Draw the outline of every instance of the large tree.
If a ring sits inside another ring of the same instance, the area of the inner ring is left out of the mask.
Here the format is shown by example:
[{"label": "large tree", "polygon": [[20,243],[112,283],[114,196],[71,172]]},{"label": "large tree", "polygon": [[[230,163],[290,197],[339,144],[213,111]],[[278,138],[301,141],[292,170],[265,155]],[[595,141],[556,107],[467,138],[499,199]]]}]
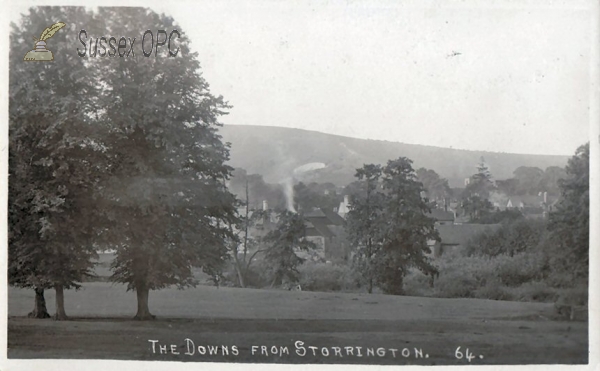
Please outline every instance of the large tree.
[{"label": "large tree", "polygon": [[514,196],[518,194],[519,184],[519,180],[514,178],[508,178],[510,179],[500,180],[496,180],[496,183],[498,191],[506,195],[510,196]]},{"label": "large tree", "polygon": [[479,164],[477,166],[477,172],[470,177],[470,181],[463,192],[461,199],[461,207],[465,213],[469,215],[472,221],[481,217],[492,210],[493,210],[493,206],[489,200],[488,200],[492,191],[496,188],[490,171],[483,157],[482,157]]},{"label": "large tree", "polygon": [[246,278],[248,274],[250,266],[259,253],[266,251],[260,248],[261,240],[260,236],[253,236],[250,230],[254,228],[262,221],[271,217],[272,210],[254,209],[250,209],[251,199],[249,193],[249,185],[246,183],[244,200],[238,200],[238,211],[239,218],[237,222],[229,222],[228,227],[230,232],[230,236],[227,240],[227,246],[231,255],[236,272],[238,285],[241,287],[246,287]]},{"label": "large tree", "polygon": [[399,295],[404,293],[403,282],[405,276],[410,268],[416,268],[426,274],[433,275],[437,273],[437,269],[433,266],[426,254],[431,252],[427,242],[440,239],[434,227],[434,219],[426,215],[431,211],[421,196],[422,186],[418,181],[410,159],[403,157],[394,160],[389,160],[383,171],[382,185],[387,197],[384,212],[386,222],[382,226],[383,233],[382,254],[378,255],[378,261],[379,271],[378,282],[384,292]]},{"label": "large tree", "polygon": [[434,219],[427,215],[431,210],[421,195],[424,190],[412,167],[412,161],[404,157],[394,160],[390,160],[385,167],[374,165],[367,165],[357,171],[356,177],[363,182],[363,191],[353,196],[348,217],[347,227],[351,243],[355,249],[355,259],[360,263],[359,268],[369,282],[369,291],[374,283],[387,293],[399,295],[403,293],[403,281],[410,268],[416,268],[432,276],[438,272],[427,255],[430,251],[428,241],[440,240],[434,225]]},{"label": "large tree", "polygon": [[477,195],[474,195],[467,198],[463,199],[461,203],[461,207],[465,214],[469,216],[471,222],[476,222],[490,214],[493,210],[493,205],[488,199],[482,198]]},{"label": "large tree", "polygon": [[357,170],[356,175],[357,180],[351,189],[351,203],[347,218],[346,229],[349,241],[354,250],[353,260],[356,267],[366,281],[368,293],[372,293],[376,277],[376,268],[372,258],[381,250],[380,228],[382,223],[381,217],[384,208],[385,198],[381,190],[381,182],[382,169],[381,165],[368,164]]},{"label": "large tree", "polygon": [[488,198],[491,192],[495,187],[493,179],[490,171],[483,157],[482,157],[477,167],[477,172],[470,177],[469,185],[468,183],[463,194],[463,198],[467,198],[473,196],[477,196],[481,198]]},{"label": "large tree", "polygon": [[561,191],[559,184],[560,184],[560,180],[566,178],[567,176],[565,168],[556,166],[551,166],[545,169],[543,176],[540,181],[539,185],[542,192],[548,192],[549,195],[555,196],[560,195]]},{"label": "large tree", "polygon": [[541,187],[541,182],[544,176],[544,172],[542,169],[535,167],[520,166],[513,172],[514,178],[518,181],[517,194],[522,195],[537,195],[541,191],[543,191]]},{"label": "large tree", "polygon": [[224,100],[211,94],[207,83],[201,75],[197,54],[191,52],[188,37],[170,18],[142,8],[99,8],[89,29],[89,34],[138,35],[144,30],[178,30],[180,37],[172,40],[179,50],[178,56],[170,56],[165,49],[147,57],[140,53],[124,58],[95,60],[94,64],[102,75],[102,90],[98,113],[99,124],[106,128],[110,179],[101,188],[110,223],[106,237],[115,244],[117,255],[113,263],[113,281],[127,284],[127,289],[136,291],[138,305],[135,319],[153,319],[148,306],[149,291],[172,286],[183,288],[197,284],[191,268],[200,266],[208,275],[217,276],[229,255],[226,242],[231,236],[229,225],[236,222],[235,198],[225,187],[233,169],[225,164],[229,157],[229,146],[223,143],[217,131],[220,126],[218,119],[229,107]]},{"label": "large tree", "polygon": [[[72,52],[73,38],[69,37],[68,30],[84,26],[91,16],[82,8],[43,7],[30,9],[18,24],[12,24],[9,78],[9,260],[8,280],[11,285],[34,288],[36,293],[34,309],[30,315],[39,318],[49,317],[45,305],[44,290],[50,288],[56,289],[56,319],[66,319],[63,289],[78,288],[80,282],[91,273],[92,259],[95,255],[93,242],[101,224],[97,218],[96,205],[93,191],[102,177],[102,149],[95,140],[97,133],[91,116],[95,102],[96,88],[94,79],[87,76],[84,61]],[[46,41],[54,56],[54,62],[24,62],[23,57],[32,47],[32,37],[38,38],[47,27],[61,21],[70,23]]]},{"label": "large tree", "polygon": [[550,213],[548,228],[555,246],[551,254],[552,264],[559,271],[568,272],[571,278],[571,283],[587,282],[589,274],[589,163],[590,148],[588,143],[577,149],[576,153],[568,162],[566,169],[566,178],[560,181],[561,197],[554,212]]},{"label": "large tree", "polygon": [[303,251],[308,252],[315,248],[315,244],[306,239],[306,222],[302,215],[284,210],[278,217],[277,227],[264,237],[263,241],[266,246],[265,260],[269,263],[269,268],[267,272],[271,279],[271,287],[288,282],[293,283],[298,281],[299,274],[297,267],[305,261],[296,254]]},{"label": "large tree", "polygon": [[419,168],[416,172],[419,181],[422,183],[429,200],[436,204],[442,203],[446,207],[447,201],[451,194],[451,190],[448,183],[448,180],[440,177],[434,170],[422,168]]}]

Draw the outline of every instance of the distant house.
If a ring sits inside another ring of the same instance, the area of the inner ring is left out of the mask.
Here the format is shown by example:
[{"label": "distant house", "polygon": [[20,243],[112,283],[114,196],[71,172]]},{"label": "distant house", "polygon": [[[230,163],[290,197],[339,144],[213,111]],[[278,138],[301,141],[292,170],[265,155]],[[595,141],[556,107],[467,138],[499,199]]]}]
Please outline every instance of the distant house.
[{"label": "distant house", "polygon": [[557,199],[549,198],[546,193],[540,193],[539,195],[509,196],[505,204],[505,210],[515,209],[520,210],[526,217],[542,217],[552,210],[557,201]]},{"label": "distant house", "polygon": [[337,214],[343,218],[345,218],[349,211],[350,211],[349,206],[350,208],[349,196],[345,194],[343,202],[341,202],[339,207],[338,208]]},{"label": "distant house", "polygon": [[526,205],[531,207],[532,206],[540,206],[543,201],[540,197],[536,196],[531,196],[528,195],[524,196],[510,196],[507,201],[505,205],[505,209],[523,209]]},{"label": "distant house", "polygon": [[432,251],[431,255],[435,258],[438,258],[449,251],[464,248],[471,239],[481,233],[487,230],[495,230],[499,228],[501,224],[462,224],[458,225],[436,225],[436,229],[440,236],[441,242],[430,240],[429,245]]},{"label": "distant house", "polygon": [[345,233],[344,228],[345,220],[339,214],[324,208],[319,208],[303,214],[306,221],[306,228],[307,239],[313,242],[317,245],[317,251],[321,257],[326,259],[339,258],[346,259],[346,255],[347,244],[345,240]]},{"label": "distant house", "polygon": [[[255,221],[253,225],[249,228],[249,234],[253,237],[263,237],[275,228],[278,222],[277,214],[270,212],[272,213],[267,213],[261,218]],[[245,218],[246,209],[245,207],[241,207],[237,209],[239,215]],[[262,201],[262,210],[266,212],[269,211],[269,207],[267,201]],[[249,209],[248,214],[248,218],[252,218],[255,211]]]},{"label": "distant house", "polygon": [[[306,239],[315,243],[318,248],[314,251],[309,253],[302,251],[296,251],[297,255],[303,258],[333,259],[347,259],[347,245],[344,227],[345,221],[342,217],[332,210],[322,208],[318,208],[307,212],[303,213],[306,229]],[[263,237],[276,228],[278,223],[278,218],[274,212],[265,213],[265,216],[256,221],[249,231],[250,236],[255,237]],[[263,211],[271,211],[266,201],[263,204]],[[245,208],[238,209],[239,215],[245,215]],[[251,217],[254,211],[250,210],[249,215]]]}]

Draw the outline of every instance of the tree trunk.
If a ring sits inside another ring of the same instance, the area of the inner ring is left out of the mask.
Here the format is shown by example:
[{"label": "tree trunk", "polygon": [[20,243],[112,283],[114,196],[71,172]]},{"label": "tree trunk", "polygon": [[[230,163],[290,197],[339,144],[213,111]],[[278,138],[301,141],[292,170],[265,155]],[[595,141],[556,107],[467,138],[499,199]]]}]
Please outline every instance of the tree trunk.
[{"label": "tree trunk", "polygon": [[241,264],[237,256],[238,255],[234,256],[235,266],[236,271],[238,276],[239,284],[241,288],[245,288],[245,283],[244,276],[242,271]]},{"label": "tree trunk", "polygon": [[155,319],[155,316],[150,313],[148,304],[149,292],[149,288],[146,287],[146,285],[140,285],[135,289],[136,291],[138,308],[137,309],[137,313],[133,319],[140,320],[150,320]]},{"label": "tree trunk", "polygon": [[246,195],[246,204],[245,225],[245,232],[244,236],[243,253],[243,260],[245,264],[247,256],[248,249],[248,245],[249,223],[249,196],[248,181],[246,178],[246,185],[245,189]]},{"label": "tree trunk", "polygon": [[372,256],[372,241],[370,237],[369,236],[367,243],[367,261],[368,277],[369,275],[368,282],[368,293],[372,295],[373,285],[373,277]]},{"label": "tree trunk", "polygon": [[275,275],[272,282],[270,287],[273,288],[274,288],[276,283],[277,283],[279,276],[279,274],[275,274]]},{"label": "tree trunk", "polygon": [[68,318],[65,311],[64,304],[64,288],[62,284],[57,284],[56,286],[55,284],[56,298],[56,312],[54,316],[55,321],[56,320],[67,320]]},{"label": "tree trunk", "polygon": [[35,302],[33,311],[28,314],[28,317],[42,319],[51,317],[47,311],[46,304],[44,296],[44,289],[39,288],[35,288]]},{"label": "tree trunk", "polygon": [[432,273],[430,278],[429,281],[429,286],[430,288],[434,288],[435,275],[436,274]]}]

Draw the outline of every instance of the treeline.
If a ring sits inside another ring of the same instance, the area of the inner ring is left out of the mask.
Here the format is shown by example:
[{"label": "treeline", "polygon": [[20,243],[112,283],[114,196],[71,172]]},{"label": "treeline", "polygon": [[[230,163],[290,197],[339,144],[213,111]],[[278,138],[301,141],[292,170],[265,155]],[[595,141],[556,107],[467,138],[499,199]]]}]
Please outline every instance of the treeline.
[{"label": "treeline", "polygon": [[[543,170],[533,167],[520,167],[515,170],[515,178],[495,181],[483,159],[477,166],[477,171],[469,178],[469,182],[464,189],[451,189],[447,179],[443,178],[433,169],[420,168],[416,170],[417,180],[422,183],[424,195],[428,198],[429,207],[438,208],[458,208],[460,214],[469,216],[471,222],[487,224],[491,224],[515,217],[519,213],[515,211],[498,210],[490,200],[498,199],[504,197],[527,195],[537,196],[545,191],[548,196],[556,198],[560,195],[559,181],[567,176],[564,168],[553,166]],[[294,210],[309,210],[316,208],[325,208],[330,210],[338,207],[344,196],[355,193],[361,186],[358,179],[342,188],[336,186],[332,183],[305,183],[301,181],[293,184],[289,195],[286,195],[285,184],[266,183],[261,174],[249,174],[243,169],[239,168],[234,170],[232,179],[229,184],[232,192],[244,200],[245,186],[248,185],[251,208],[262,208],[262,201],[267,201],[267,205],[275,210],[285,210],[287,206],[287,197],[292,197]]]},{"label": "treeline", "polygon": [[521,166],[514,171],[514,177],[503,180],[496,180],[496,184],[499,191],[509,196],[522,195],[537,195],[541,192],[546,192],[552,196],[559,196],[561,191],[558,180],[566,178],[567,174],[564,168],[556,166],[549,167],[544,170],[536,167],[529,167]]},{"label": "treeline", "polygon": [[[582,306],[587,303],[589,256],[589,144],[579,148],[566,167],[564,179],[559,181],[561,196],[556,208],[544,219],[528,219],[517,210],[494,212],[482,217],[497,225],[472,238],[464,249],[444,254],[442,258],[433,261],[430,257],[432,243],[439,240],[433,219],[427,216],[433,205],[417,175],[423,171],[413,171],[410,159],[402,158],[388,162],[385,166],[371,164],[357,170],[356,180],[352,185],[350,208],[345,227],[350,247],[351,260],[335,260],[331,263],[298,259],[290,249],[286,258],[269,261],[257,260],[251,286],[263,287],[269,284],[268,272],[276,261],[292,261],[287,270],[287,283],[300,283],[303,289],[325,291],[343,290],[444,297],[470,297],[501,300],[548,301],[564,301]],[[266,251],[284,251],[273,247],[287,234],[296,236],[288,241],[300,241],[305,231],[299,223],[295,233],[290,233],[289,227],[280,223],[277,227],[278,231],[264,240]],[[486,168],[482,166],[474,186],[469,190],[482,191],[487,183]],[[315,247],[305,246],[305,251]]]}]

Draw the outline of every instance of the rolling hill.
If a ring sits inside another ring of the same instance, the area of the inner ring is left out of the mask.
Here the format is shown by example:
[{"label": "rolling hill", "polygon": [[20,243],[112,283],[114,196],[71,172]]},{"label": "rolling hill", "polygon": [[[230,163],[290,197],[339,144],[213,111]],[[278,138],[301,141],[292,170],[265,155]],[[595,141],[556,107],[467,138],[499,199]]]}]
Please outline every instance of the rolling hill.
[{"label": "rolling hill", "polygon": [[483,156],[495,179],[504,179],[512,177],[515,169],[520,166],[534,166],[543,169],[549,166],[565,166],[570,156],[517,154],[462,150],[385,141],[359,139],[298,129],[265,126],[225,125],[219,130],[224,140],[232,144],[230,166],[245,168],[250,173],[262,174],[266,182],[277,183],[292,176],[293,170],[300,166],[310,163],[321,163],[325,166],[306,173],[299,179],[304,181],[331,182],[339,186],[346,185],[354,180],[355,170],[366,163],[377,163],[384,164],[388,160],[403,156],[413,159],[413,168],[423,167],[434,170],[443,177],[448,179],[451,187],[463,187],[464,179],[474,174],[479,159]]}]

